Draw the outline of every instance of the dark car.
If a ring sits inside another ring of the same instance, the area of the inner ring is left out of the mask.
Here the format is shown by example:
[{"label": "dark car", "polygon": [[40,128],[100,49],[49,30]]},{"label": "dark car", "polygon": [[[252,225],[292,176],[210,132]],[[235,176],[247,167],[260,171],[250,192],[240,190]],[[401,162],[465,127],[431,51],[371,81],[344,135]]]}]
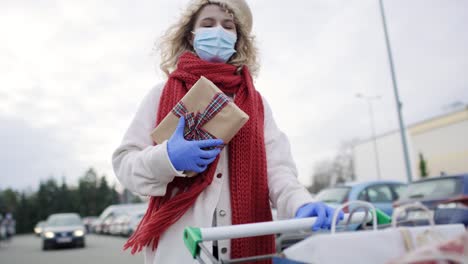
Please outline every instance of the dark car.
[{"label": "dark car", "polygon": [[75,213],[61,213],[59,214],[53,214],[48,217],[46,224],[42,231],[41,235],[43,242],[43,250],[48,250],[48,249],[66,245],[71,246],[85,247],[85,228],[83,224],[79,215]]},{"label": "dark car", "polygon": [[435,210],[434,215],[434,219],[436,224],[451,224],[460,223],[465,225],[465,227],[468,227],[468,195],[462,196],[447,200],[440,203]]},{"label": "dark car", "polygon": [[415,223],[420,223],[422,219],[434,218],[434,213],[438,207],[445,207],[442,205],[438,205],[448,200],[468,195],[468,174],[438,177],[437,177],[416,181],[409,184],[407,189],[400,199],[394,203],[394,207],[397,207],[408,204],[418,202],[425,206],[431,211],[431,215],[427,216],[426,212],[416,209],[411,209],[406,212],[400,220],[407,221],[412,221]]}]

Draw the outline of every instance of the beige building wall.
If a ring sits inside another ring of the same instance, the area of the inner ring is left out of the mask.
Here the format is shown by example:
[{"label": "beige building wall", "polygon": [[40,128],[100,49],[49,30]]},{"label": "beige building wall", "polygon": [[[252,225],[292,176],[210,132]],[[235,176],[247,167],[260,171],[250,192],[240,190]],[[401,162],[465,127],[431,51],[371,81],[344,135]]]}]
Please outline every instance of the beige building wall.
[{"label": "beige building wall", "polygon": [[[407,178],[400,133],[388,133],[377,138],[377,143],[378,161],[380,169],[380,180],[396,180],[406,182]],[[357,181],[362,181],[379,180],[379,176],[378,169],[373,140],[369,140],[354,147],[353,151],[354,165]],[[416,174],[414,165],[412,168],[412,173]],[[407,136],[409,143],[410,149],[412,149],[409,137]]]},{"label": "beige building wall", "polygon": [[[429,176],[438,176],[442,173],[449,175],[463,173],[468,173],[468,106],[465,109],[421,122],[410,126],[406,129],[410,156],[411,168],[414,180],[420,179],[419,160],[419,153],[422,153],[426,162]],[[396,131],[377,137],[377,145],[380,167],[381,179],[407,181],[406,172],[404,163],[402,146],[399,131]],[[354,167],[357,180],[361,181],[377,179],[377,169],[374,149],[373,144],[373,140],[368,140],[360,143],[355,146],[353,151]]]},{"label": "beige building wall", "polygon": [[442,174],[440,173],[452,174],[468,173],[468,109],[429,120],[412,126],[408,129],[413,141],[415,160],[417,161],[418,175],[419,177],[419,153],[422,153],[426,162],[429,176],[437,176]]}]

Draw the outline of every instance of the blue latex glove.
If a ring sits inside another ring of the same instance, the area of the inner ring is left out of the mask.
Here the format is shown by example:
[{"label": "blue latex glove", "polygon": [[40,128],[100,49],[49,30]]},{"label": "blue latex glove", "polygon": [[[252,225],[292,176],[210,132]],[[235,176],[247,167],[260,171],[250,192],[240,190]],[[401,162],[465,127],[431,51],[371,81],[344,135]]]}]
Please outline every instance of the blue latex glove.
[{"label": "blue latex glove", "polygon": [[222,139],[217,139],[199,140],[189,141],[184,138],[185,118],[181,117],[175,131],[167,143],[167,149],[170,161],[176,170],[181,171],[193,171],[200,173],[206,170],[207,166],[214,161],[221,150],[220,148],[212,148],[223,144]]},{"label": "blue latex glove", "polygon": [[[335,209],[327,205],[322,202],[312,202],[314,203],[309,203],[302,206],[297,210],[295,218],[318,217],[312,228],[313,231],[316,231],[322,228],[326,229],[330,229],[333,216]],[[340,211],[337,219],[337,223],[345,217],[343,211]]]}]

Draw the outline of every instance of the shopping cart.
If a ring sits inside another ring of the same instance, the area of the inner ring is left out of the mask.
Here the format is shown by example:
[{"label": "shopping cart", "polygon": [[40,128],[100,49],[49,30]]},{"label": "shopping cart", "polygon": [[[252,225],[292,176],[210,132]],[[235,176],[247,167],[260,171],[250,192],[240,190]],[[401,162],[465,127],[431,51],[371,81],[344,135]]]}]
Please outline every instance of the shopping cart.
[{"label": "shopping cart", "polygon": [[[311,228],[316,220],[315,216],[310,218],[305,218],[266,222],[207,228],[190,227],[186,227],[184,231],[184,242],[190,253],[200,263],[207,263],[205,260],[209,261],[208,263],[238,263],[249,262],[267,259],[273,259],[275,263],[299,263],[289,260],[287,260],[282,253],[283,247],[284,237],[290,238],[295,237],[301,240],[305,237],[312,235]],[[272,234],[279,235],[276,247],[276,253],[256,256],[233,259],[219,259],[215,258],[209,249],[202,243],[208,241],[215,241],[239,238],[252,237]],[[371,213],[365,212],[354,212],[349,214],[345,214],[344,219],[338,222],[338,230],[345,225],[373,223],[374,230],[378,224],[388,224],[390,221],[390,217],[370,204],[361,201],[360,205],[371,209]],[[207,257],[202,259],[202,252]],[[334,221],[339,217],[335,214]]]}]

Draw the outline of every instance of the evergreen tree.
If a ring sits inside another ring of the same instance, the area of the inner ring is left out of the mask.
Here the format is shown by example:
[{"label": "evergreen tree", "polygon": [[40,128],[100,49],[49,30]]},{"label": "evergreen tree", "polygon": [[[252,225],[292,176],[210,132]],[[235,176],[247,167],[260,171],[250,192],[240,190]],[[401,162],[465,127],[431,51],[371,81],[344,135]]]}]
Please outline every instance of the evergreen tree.
[{"label": "evergreen tree", "polygon": [[19,233],[27,233],[32,231],[34,227],[36,221],[35,217],[33,213],[34,208],[31,205],[30,199],[28,198],[24,192],[22,194],[21,192],[17,213],[15,216],[16,222],[16,232]]},{"label": "evergreen tree", "polygon": [[99,186],[97,194],[97,199],[98,209],[97,214],[99,214],[108,206],[112,204],[112,195],[111,190],[107,182],[105,175],[103,175],[100,180]]},{"label": "evergreen tree", "polygon": [[97,215],[97,184],[97,175],[94,169],[90,168],[79,181],[79,196],[80,204],[79,213],[83,216],[93,215]]},{"label": "evergreen tree", "polygon": [[45,182],[41,182],[40,185],[37,197],[37,203],[36,205],[39,212],[38,214],[40,219],[46,219],[50,214],[60,212],[60,207],[58,199],[59,199],[59,188],[56,183],[55,179],[51,178]]},{"label": "evergreen tree", "polygon": [[62,183],[60,187],[57,195],[58,201],[58,212],[69,212],[73,211],[70,209],[72,209],[70,205],[71,203],[70,198],[70,194],[67,185],[65,181],[65,177],[63,175],[62,179]]},{"label": "evergreen tree", "polygon": [[13,213],[15,211],[18,204],[18,193],[10,188],[8,188],[1,193],[1,199],[0,201],[3,203],[0,203],[0,212],[5,213],[9,212]]},{"label": "evergreen tree", "polygon": [[426,178],[428,175],[427,167],[427,163],[422,153],[419,153],[419,160],[420,158],[419,164],[420,174],[422,178]]},{"label": "evergreen tree", "polygon": [[115,184],[111,190],[111,203],[109,204],[117,204],[121,203],[120,200],[120,196],[118,192],[116,191]]},{"label": "evergreen tree", "polygon": [[132,198],[131,203],[141,203],[143,202],[141,198],[139,196],[133,195]]},{"label": "evergreen tree", "polygon": [[[111,187],[104,176],[98,178],[95,170],[91,168],[79,179],[77,188],[70,188],[66,183],[64,176],[60,185],[56,181],[53,177],[45,181],[41,181],[37,191],[22,192],[20,193],[11,189],[0,190],[0,213],[11,212],[16,220],[17,226],[17,233],[31,233],[37,222],[44,220],[51,214],[63,212],[74,212],[79,213],[82,217],[90,215],[98,215],[108,206],[112,204],[118,204],[120,201],[120,195],[116,190],[115,185]],[[139,198],[129,194],[129,202],[138,202]]]}]

